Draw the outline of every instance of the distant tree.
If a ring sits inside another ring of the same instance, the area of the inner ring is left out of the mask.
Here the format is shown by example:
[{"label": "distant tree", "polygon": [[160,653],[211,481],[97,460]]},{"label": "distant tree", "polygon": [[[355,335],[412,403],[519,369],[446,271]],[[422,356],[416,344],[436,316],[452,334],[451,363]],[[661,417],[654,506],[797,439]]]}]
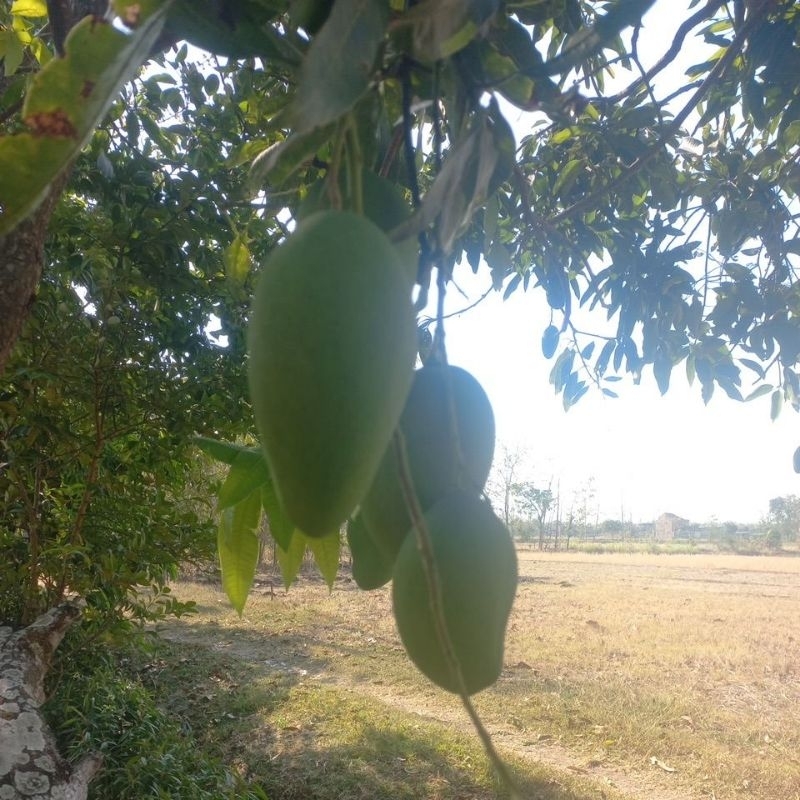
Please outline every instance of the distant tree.
[{"label": "distant tree", "polygon": [[535,521],[538,535],[539,549],[544,549],[544,543],[546,527],[546,521],[555,500],[553,493],[548,485],[547,489],[538,488],[533,482],[518,482],[511,485],[511,495],[514,509],[523,521]]},{"label": "distant tree", "polygon": [[800,498],[792,494],[771,499],[769,503],[769,514],[768,519],[771,529],[779,531],[783,541],[796,541],[800,532]]}]

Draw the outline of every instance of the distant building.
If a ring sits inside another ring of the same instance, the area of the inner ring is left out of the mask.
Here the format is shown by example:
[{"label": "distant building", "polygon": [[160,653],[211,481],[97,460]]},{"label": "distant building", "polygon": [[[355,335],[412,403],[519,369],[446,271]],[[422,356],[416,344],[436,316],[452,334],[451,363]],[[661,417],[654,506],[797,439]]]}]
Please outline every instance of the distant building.
[{"label": "distant building", "polygon": [[690,527],[690,521],[668,512],[663,514],[655,521],[654,528],[656,541],[670,541],[683,533]]}]

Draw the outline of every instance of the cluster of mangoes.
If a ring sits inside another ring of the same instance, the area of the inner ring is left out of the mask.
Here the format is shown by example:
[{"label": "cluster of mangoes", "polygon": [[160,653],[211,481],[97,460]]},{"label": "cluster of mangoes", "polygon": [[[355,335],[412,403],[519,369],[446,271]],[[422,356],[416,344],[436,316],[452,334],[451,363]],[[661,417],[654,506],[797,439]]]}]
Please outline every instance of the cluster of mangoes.
[{"label": "cluster of mangoes", "polygon": [[[477,381],[463,369],[434,363],[415,370],[417,335],[407,263],[379,226],[359,213],[326,209],[308,214],[265,264],[255,293],[248,337],[251,398],[265,456],[285,514],[305,535],[321,537],[339,530],[347,520],[355,581],[363,588],[376,588],[393,579],[393,607],[400,635],[411,658],[426,676],[447,690],[473,693],[495,682],[501,670],[505,630],[516,587],[516,557],[510,535],[482,497],[494,450],[494,422],[491,404]],[[429,593],[431,564],[441,589],[441,611],[451,649],[447,652]],[[419,544],[420,524],[427,532],[432,558],[424,559]]]}]

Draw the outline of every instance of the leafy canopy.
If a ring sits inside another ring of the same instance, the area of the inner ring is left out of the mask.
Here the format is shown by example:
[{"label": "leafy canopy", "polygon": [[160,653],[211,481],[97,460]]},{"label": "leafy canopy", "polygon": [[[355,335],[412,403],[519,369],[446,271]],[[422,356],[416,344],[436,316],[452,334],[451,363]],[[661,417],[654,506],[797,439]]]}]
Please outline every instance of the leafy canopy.
[{"label": "leafy canopy", "polygon": [[[622,374],[652,373],[663,393],[681,363],[707,402],[717,388],[740,400],[770,394],[774,417],[785,403],[800,406],[797,190],[800,102],[798,95],[800,8],[790,1],[692,3],[661,54],[640,52],[640,22],[654,0],[518,0],[426,0],[412,5],[394,0],[175,2],[113,2],[121,26],[84,19],[66,41],[66,58],[50,61],[32,80],[19,116],[24,126],[0,140],[2,230],[8,232],[35,207],[49,181],[79,149],[99,119],[106,119],[93,141],[100,169],[121,145],[145,151],[146,171],[181,174],[179,208],[213,207],[228,230],[214,238],[230,279],[246,299],[251,247],[268,244],[316,193],[332,206],[363,210],[362,172],[388,177],[403,192],[412,215],[391,232],[396,243],[418,238],[417,293],[422,307],[435,280],[440,293],[458,271],[489,264],[494,288],[505,295],[541,288],[552,312],[541,322],[543,353],[555,360],[550,378],[568,408],[594,383],[610,396]],[[291,578],[297,534],[281,515],[263,465],[245,469],[231,450],[220,541],[254,562],[253,530],[256,493],[268,515]],[[38,12],[15,5],[3,21],[5,71],[11,78],[41,51],[24,15]],[[114,104],[117,88],[146,60],[170,67],[145,79],[141,106]],[[702,57],[676,89],[660,78],[687,42],[703,42]],[[204,71],[188,66],[186,45],[164,57],[153,50],[184,39],[218,56]],[[518,141],[507,120],[530,111],[530,132]],[[11,83],[0,111],[9,120],[20,90]],[[240,562],[234,571],[239,593],[250,566]],[[142,215],[163,213],[164,193],[152,195],[155,207]],[[169,256],[190,251],[188,236]]]}]

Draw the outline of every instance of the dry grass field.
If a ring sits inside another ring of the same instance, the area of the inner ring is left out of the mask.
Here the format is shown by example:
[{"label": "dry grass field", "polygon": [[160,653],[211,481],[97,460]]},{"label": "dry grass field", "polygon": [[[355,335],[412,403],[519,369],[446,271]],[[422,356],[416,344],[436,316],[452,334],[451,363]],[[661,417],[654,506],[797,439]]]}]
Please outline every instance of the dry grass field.
[{"label": "dry grass field", "polygon": [[[505,671],[498,685],[475,697],[477,707],[528,797],[543,800],[683,800],[800,800],[800,557],[603,555],[520,552],[521,582],[509,631]],[[172,687],[165,702],[185,709],[195,728],[247,777],[262,783],[273,800],[293,798],[491,798],[508,796],[495,780],[458,701],[431,686],[409,665],[394,631],[388,590],[363,594],[343,575],[330,594],[316,578],[305,577],[287,593],[262,579],[240,620],[214,585],[178,583],[175,594],[198,601],[199,613],[161,626],[174,657],[148,665],[150,681]]]}]

